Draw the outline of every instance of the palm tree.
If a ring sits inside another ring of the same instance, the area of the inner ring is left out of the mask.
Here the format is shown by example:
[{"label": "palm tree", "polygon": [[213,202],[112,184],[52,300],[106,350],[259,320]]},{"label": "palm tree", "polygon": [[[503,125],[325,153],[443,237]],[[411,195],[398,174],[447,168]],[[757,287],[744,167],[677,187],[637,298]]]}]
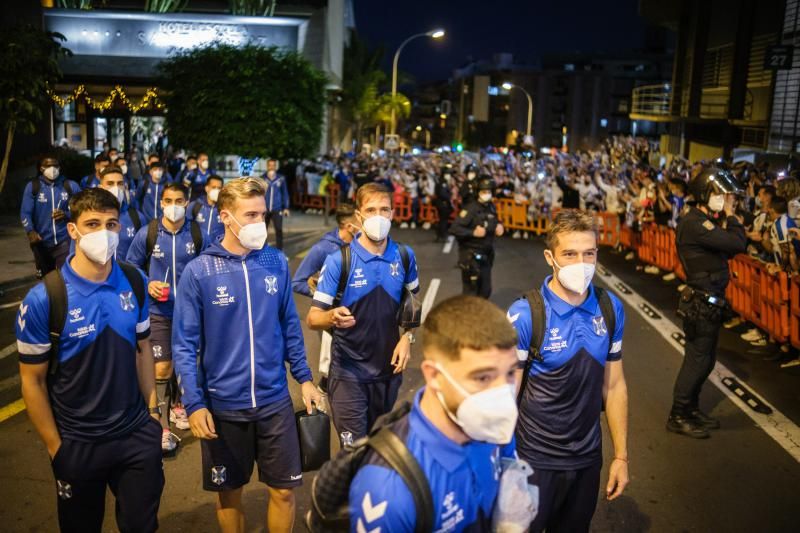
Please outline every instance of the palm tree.
[{"label": "palm tree", "polygon": [[350,132],[360,146],[362,139],[362,133],[364,128],[372,125],[376,111],[379,106],[379,87],[386,82],[387,76],[380,68],[380,64],[384,55],[384,50],[380,47],[371,52],[363,40],[359,39],[355,32],[351,31],[349,43],[345,49],[343,68],[343,86],[341,107],[345,120],[349,125]]}]

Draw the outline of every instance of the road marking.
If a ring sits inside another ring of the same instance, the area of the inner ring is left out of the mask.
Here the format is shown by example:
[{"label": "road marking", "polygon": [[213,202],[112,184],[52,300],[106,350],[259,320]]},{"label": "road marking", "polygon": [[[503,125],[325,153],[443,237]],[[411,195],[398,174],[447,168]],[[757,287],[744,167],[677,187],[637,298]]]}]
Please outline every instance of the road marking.
[{"label": "road marking", "polygon": [[7,378],[0,381],[0,393],[2,393],[9,389],[14,388],[18,388],[21,380],[19,373],[15,373],[15,374]]},{"label": "road marking", "polygon": [[[749,417],[768,435],[790,454],[796,461],[800,462],[800,428],[772,405],[720,362],[717,361],[708,380],[716,387]],[[682,330],[665,317],[661,318],[653,318],[642,309],[643,304],[651,309],[655,308],[637,293],[623,284],[615,275],[608,271],[603,280],[608,285],[612,287],[625,287],[628,291],[616,291],[616,295],[630,306],[683,357],[683,345],[679,339],[683,339]],[[742,387],[754,397],[772,410],[772,414],[765,414],[754,411],[742,398],[727,387],[722,381],[733,375]]]},{"label": "road marking", "polygon": [[18,307],[22,302],[22,300],[14,302],[0,305],[0,310],[5,309],[16,307]]},{"label": "road marking", "polygon": [[7,346],[1,350],[0,351],[0,360],[4,359],[4,358],[17,352],[17,346],[16,342]]},{"label": "road marking", "polygon": [[432,307],[436,297],[441,281],[437,278],[433,278],[430,283],[423,300],[421,314],[421,323],[425,323],[424,322],[429,312]]},{"label": "road marking", "polygon": [[0,422],[2,422],[25,410],[25,404],[22,398],[18,400],[0,408]]},{"label": "road marking", "polygon": [[444,254],[449,254],[453,248],[454,242],[455,241],[454,236],[450,235],[447,239],[446,243],[444,245],[442,252]]}]

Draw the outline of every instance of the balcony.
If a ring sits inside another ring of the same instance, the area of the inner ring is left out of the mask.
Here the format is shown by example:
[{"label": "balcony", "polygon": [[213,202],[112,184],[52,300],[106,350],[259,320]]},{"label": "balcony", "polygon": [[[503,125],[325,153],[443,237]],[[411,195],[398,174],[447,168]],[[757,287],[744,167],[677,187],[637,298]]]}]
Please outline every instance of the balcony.
[{"label": "balcony", "polygon": [[668,122],[674,119],[671,109],[671,100],[672,88],[670,84],[666,83],[642,86],[634,88],[632,95],[632,103],[629,117],[634,120],[644,120],[656,122]]}]

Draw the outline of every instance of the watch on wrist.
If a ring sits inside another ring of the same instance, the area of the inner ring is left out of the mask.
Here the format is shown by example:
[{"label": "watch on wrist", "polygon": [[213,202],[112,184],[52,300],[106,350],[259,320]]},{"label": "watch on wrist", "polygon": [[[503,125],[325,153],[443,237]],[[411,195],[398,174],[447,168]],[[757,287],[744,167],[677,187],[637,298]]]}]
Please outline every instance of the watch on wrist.
[{"label": "watch on wrist", "polygon": [[403,334],[408,338],[410,344],[412,344],[412,345],[416,342],[416,338],[412,331],[408,331]]},{"label": "watch on wrist", "polygon": [[148,409],[148,413],[152,415],[152,414],[156,414],[160,417],[162,414],[161,408],[160,406],[156,406],[154,407],[149,407]]}]

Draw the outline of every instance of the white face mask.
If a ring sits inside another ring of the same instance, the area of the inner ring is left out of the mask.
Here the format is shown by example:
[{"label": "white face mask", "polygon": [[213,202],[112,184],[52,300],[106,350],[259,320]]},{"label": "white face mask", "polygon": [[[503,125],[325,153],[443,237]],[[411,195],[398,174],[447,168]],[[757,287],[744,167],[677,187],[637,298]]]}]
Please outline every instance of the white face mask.
[{"label": "white face mask", "polygon": [[365,233],[369,239],[375,242],[381,242],[388,236],[391,226],[391,220],[380,215],[377,215],[363,220],[362,226]]},{"label": "white face mask", "polygon": [[169,205],[163,208],[164,214],[167,219],[172,222],[175,223],[183,219],[185,215],[185,206],[174,205]]},{"label": "white face mask", "polygon": [[127,174],[128,169],[127,165],[120,165],[119,167],[123,174]]},{"label": "white face mask", "polygon": [[467,179],[471,181],[471,180],[475,179],[476,175],[476,173],[472,172],[468,172],[467,175]]},{"label": "white face mask", "polygon": [[119,238],[117,233],[109,230],[101,230],[83,235],[78,231],[76,226],[75,228],[81,238],[78,243],[78,246],[90,260],[101,265],[105,265],[114,255],[118,246]]},{"label": "white face mask", "polygon": [[276,171],[274,170],[268,170],[267,174],[269,178],[273,179],[276,174]]},{"label": "white face mask", "polygon": [[716,213],[722,211],[724,207],[725,201],[725,194],[715,194],[710,196],[708,203],[708,206],[710,210]]},{"label": "white face mask", "polygon": [[50,181],[54,181],[58,177],[60,168],[55,166],[51,166],[45,168],[43,172],[43,176]]},{"label": "white face mask", "polygon": [[212,202],[217,202],[220,190],[221,189],[211,189],[208,193],[208,199]]},{"label": "white face mask", "polygon": [[481,193],[479,196],[479,201],[482,203],[487,203],[491,201],[492,199],[492,194],[490,193]]},{"label": "white face mask", "polygon": [[552,263],[558,268],[557,277],[563,287],[577,294],[583,294],[588,288],[592,280],[595,270],[595,264],[587,263],[576,263],[562,267],[557,263],[551,254]]},{"label": "white face mask", "polygon": [[515,398],[515,387],[511,385],[503,385],[471,394],[455,381],[443,367],[437,363],[436,367],[439,371],[465,398],[459,406],[455,415],[448,409],[441,392],[437,392],[437,397],[451,420],[461,428],[465,434],[473,440],[497,444],[506,444],[510,442],[513,436],[518,416],[518,411]]},{"label": "white face mask", "polygon": [[231,217],[240,228],[238,235],[234,232],[243,247],[250,250],[258,250],[262,249],[267,239],[267,228],[265,222],[256,222],[242,226],[234,216],[230,214]]},{"label": "white face mask", "polygon": [[122,204],[125,198],[125,193],[124,188],[123,188],[119,186],[114,186],[106,190],[116,197],[118,201]]},{"label": "white face mask", "polygon": [[200,162],[199,163],[198,165],[200,169],[204,171],[209,168],[209,162],[206,160]]}]

